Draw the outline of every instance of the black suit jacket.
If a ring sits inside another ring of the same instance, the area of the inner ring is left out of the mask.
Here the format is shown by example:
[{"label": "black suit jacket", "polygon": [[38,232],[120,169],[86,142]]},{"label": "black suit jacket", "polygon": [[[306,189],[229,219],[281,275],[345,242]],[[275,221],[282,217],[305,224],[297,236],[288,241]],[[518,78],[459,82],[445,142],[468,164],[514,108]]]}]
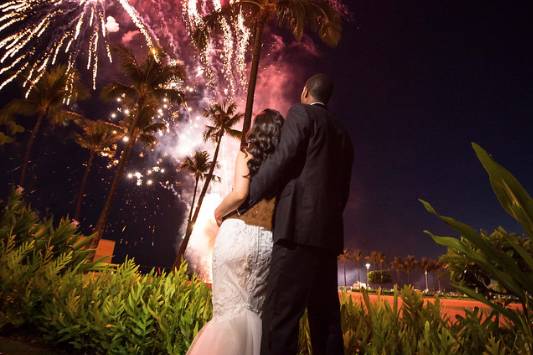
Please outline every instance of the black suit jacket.
[{"label": "black suit jacket", "polygon": [[265,160],[257,173],[251,180],[249,199],[247,205],[251,206],[266,197],[279,196],[275,210],[273,234],[274,242],[285,242],[328,249],[338,254],[343,251],[343,211],[348,200],[353,158],[353,149],[350,137],[342,126],[325,107],[319,104],[311,105],[297,104],[291,108],[282,129],[280,142],[275,152]]}]

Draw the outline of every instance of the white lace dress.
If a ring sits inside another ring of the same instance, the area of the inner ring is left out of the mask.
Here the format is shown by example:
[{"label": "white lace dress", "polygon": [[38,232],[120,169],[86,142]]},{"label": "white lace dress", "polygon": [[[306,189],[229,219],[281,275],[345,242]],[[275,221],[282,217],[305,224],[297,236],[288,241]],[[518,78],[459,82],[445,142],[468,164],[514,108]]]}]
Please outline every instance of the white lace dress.
[{"label": "white lace dress", "polygon": [[216,238],[213,256],[213,319],[202,328],[193,342],[187,354],[192,355],[259,355],[261,338],[261,311],[265,295],[265,289],[273,244],[272,239],[272,232],[264,228],[246,224],[243,220],[233,219],[227,219],[222,223]]}]

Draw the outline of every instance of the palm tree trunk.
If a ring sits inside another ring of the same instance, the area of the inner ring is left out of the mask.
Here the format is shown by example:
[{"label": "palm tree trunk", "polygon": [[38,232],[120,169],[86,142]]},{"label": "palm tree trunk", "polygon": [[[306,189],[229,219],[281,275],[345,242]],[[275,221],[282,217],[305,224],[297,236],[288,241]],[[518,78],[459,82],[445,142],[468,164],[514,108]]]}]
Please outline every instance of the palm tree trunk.
[{"label": "palm tree trunk", "polygon": [[21,172],[19,180],[19,185],[24,187],[24,184],[26,176],[28,166],[31,154],[32,147],[39,132],[43,121],[47,114],[48,113],[41,113],[38,117],[32,131],[26,147],[25,153],[23,158]]},{"label": "palm tree trunk", "polygon": [[346,271],[346,263],[343,264],[344,281],[344,285],[345,287],[347,286]]},{"label": "palm tree trunk", "polygon": [[184,237],[180,244],[176,257],[174,264],[174,267],[179,268],[180,265],[185,252],[189,241],[193,231],[193,227],[197,220],[201,207],[209,186],[214,174],[214,170],[216,166],[220,148],[223,132],[218,136],[215,152],[213,157],[213,161],[201,191],[199,197],[194,213],[190,222],[187,226],[186,232]]},{"label": "palm tree trunk", "polygon": [[77,198],[76,202],[74,218],[79,221],[83,197],[89,174],[91,170],[95,155],[95,151],[91,151],[90,154],[84,174],[82,179],[79,192]]},{"label": "palm tree trunk", "polygon": [[258,15],[258,19],[255,25],[254,34],[254,42],[253,47],[251,68],[249,78],[247,94],[247,98],[241,140],[241,147],[246,146],[246,134],[250,128],[253,109],[253,105],[256,85],[259,61],[260,59],[262,43],[262,36],[266,20],[266,18],[264,14],[260,12]]},{"label": "palm tree trunk", "polygon": [[136,141],[136,137],[132,136],[121,157],[110,188],[105,201],[104,206],[101,212],[96,225],[95,230],[96,235],[92,241],[91,246],[92,248],[96,248],[100,240],[103,236],[107,222],[108,217],[119,180],[122,176],[126,163],[129,158],[130,153]]},{"label": "palm tree trunk", "polygon": [[199,177],[196,177],[192,201],[191,204],[190,212],[188,218],[188,224],[190,224],[193,213],[194,205],[196,197],[199,180]]}]

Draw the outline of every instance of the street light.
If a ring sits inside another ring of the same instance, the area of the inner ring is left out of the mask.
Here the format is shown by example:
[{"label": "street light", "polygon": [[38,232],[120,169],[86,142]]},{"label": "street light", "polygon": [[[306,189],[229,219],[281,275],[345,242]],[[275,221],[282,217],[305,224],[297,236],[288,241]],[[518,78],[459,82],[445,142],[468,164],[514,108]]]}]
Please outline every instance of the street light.
[{"label": "street light", "polygon": [[428,285],[428,271],[426,270],[424,270],[425,276],[425,281],[426,287],[425,291],[426,293],[429,292]]},{"label": "street light", "polygon": [[369,288],[369,282],[368,277],[369,269],[371,265],[370,263],[367,263],[365,264],[367,272],[366,273],[367,284],[367,288]]}]

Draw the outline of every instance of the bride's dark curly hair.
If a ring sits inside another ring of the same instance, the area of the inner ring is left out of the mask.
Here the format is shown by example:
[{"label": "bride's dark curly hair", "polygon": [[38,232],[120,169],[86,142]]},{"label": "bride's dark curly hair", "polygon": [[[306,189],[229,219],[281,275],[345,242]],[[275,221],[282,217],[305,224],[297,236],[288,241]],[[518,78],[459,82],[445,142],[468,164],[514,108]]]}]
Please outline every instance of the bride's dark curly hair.
[{"label": "bride's dark curly hair", "polygon": [[271,109],[266,109],[256,116],[254,124],[248,136],[248,143],[245,151],[253,156],[247,163],[249,170],[250,177],[252,177],[256,174],[264,160],[275,151],[280,139],[281,129],[284,122],[283,116],[278,111]]}]

